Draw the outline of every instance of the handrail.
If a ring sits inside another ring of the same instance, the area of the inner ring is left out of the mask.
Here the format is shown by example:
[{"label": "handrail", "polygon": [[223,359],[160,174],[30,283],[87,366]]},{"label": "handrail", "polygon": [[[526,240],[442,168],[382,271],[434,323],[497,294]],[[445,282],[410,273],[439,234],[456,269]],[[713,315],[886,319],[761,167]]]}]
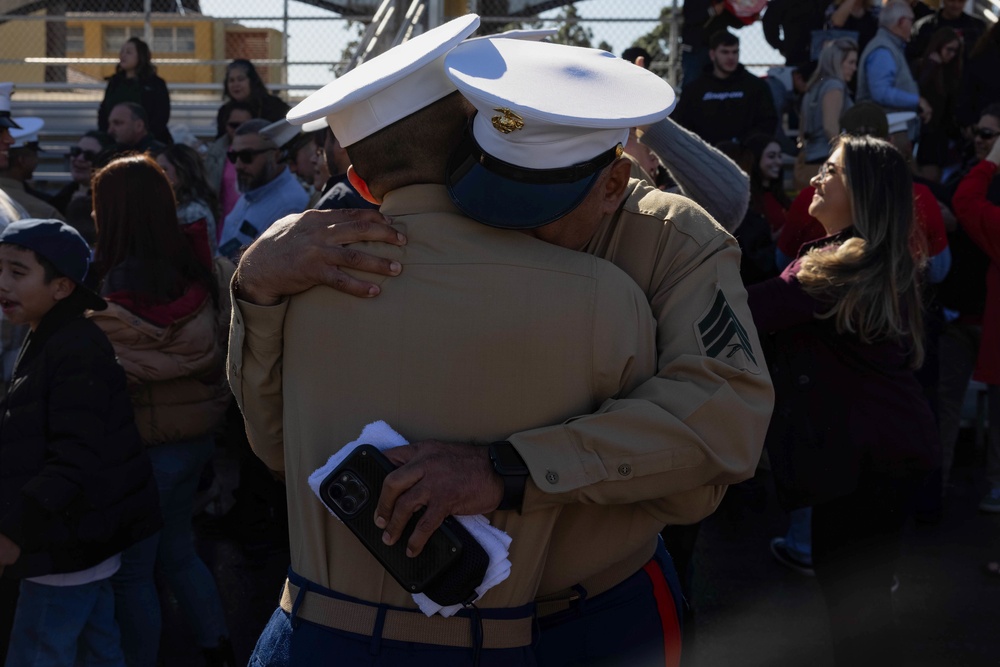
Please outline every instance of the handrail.
[{"label": "handrail", "polygon": [[[69,12],[62,14],[0,14],[0,23],[9,21],[46,22],[107,22],[112,21],[142,23],[145,19],[144,12]],[[152,22],[218,22],[235,23],[243,21],[283,21],[285,17],[270,15],[220,16],[195,13],[188,13],[181,16],[175,13],[158,13],[151,14]],[[367,14],[348,15],[340,14],[331,16],[323,20],[366,21],[375,19]],[[317,16],[288,16],[287,21],[315,21]]]},{"label": "handrail", "polygon": [[359,41],[359,45],[344,71],[349,71],[359,64],[376,34],[386,15],[392,13],[394,0],[383,0],[370,21],[367,26]]},{"label": "handrail", "polygon": [[[28,83],[17,82],[14,88],[18,91],[105,91],[107,83],[103,82],[87,83],[56,82]],[[170,91],[184,90],[189,91],[202,91],[216,93],[221,93],[224,85],[220,83],[195,83],[171,82],[166,85]],[[324,84],[275,84],[268,84],[268,90],[313,90],[321,88]],[[328,62],[312,63],[313,64],[328,65]]]},{"label": "handrail", "polygon": [[[360,56],[355,65],[356,66],[366,61],[375,52],[378,45],[382,40],[382,36],[384,35],[396,11],[395,6],[389,6],[382,19],[377,25],[372,36],[367,45],[359,45],[360,51]],[[386,0],[388,3],[392,0]]]},{"label": "handrail", "polygon": [[391,45],[393,47],[397,46],[407,40],[411,38],[414,30],[423,17],[426,9],[426,5],[423,0],[412,0],[400,27]]}]

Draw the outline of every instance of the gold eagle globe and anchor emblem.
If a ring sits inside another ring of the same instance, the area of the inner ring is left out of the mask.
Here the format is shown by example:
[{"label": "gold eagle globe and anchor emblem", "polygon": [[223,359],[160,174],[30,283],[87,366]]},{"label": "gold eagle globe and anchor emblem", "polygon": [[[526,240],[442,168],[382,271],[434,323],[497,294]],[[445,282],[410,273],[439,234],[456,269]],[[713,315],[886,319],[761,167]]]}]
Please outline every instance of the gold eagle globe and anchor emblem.
[{"label": "gold eagle globe and anchor emblem", "polygon": [[524,128],[524,120],[509,108],[502,107],[493,109],[503,115],[493,116],[491,120],[493,126],[501,133],[508,134],[514,131]]}]

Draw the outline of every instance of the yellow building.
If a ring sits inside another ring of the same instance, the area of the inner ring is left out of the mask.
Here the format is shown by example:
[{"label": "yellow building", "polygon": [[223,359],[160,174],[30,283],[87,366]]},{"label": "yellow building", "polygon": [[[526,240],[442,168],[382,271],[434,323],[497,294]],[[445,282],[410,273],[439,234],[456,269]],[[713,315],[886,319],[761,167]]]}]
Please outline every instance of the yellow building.
[{"label": "yellow building", "polygon": [[[0,23],[0,81],[39,83],[46,80],[46,64],[24,61],[33,58],[67,58],[79,61],[67,65],[65,79],[57,74],[58,80],[99,82],[115,72],[115,64],[86,63],[86,59],[117,58],[121,45],[130,37],[144,38],[144,26],[141,14],[124,15],[120,18],[93,20],[85,13],[67,13],[65,23],[46,21],[44,9],[27,17]],[[189,14],[154,14],[152,18],[152,56],[159,75],[169,83],[222,83],[225,64],[201,64],[207,61],[227,61],[237,58],[256,60],[283,58],[283,32],[270,28],[246,27],[228,21]],[[285,84],[282,67],[257,66],[262,77],[267,84]],[[168,60],[189,60],[193,63],[171,64]],[[53,66],[50,62],[48,80],[53,81]]]}]

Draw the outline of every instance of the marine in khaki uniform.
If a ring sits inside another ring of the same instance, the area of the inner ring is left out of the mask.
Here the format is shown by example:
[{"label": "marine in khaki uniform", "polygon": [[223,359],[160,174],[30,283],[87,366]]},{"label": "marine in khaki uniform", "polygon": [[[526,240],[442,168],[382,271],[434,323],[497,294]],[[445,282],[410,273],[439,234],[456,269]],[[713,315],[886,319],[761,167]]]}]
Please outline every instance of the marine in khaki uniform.
[{"label": "marine in khaki uniform", "polygon": [[[484,633],[478,643],[469,640],[478,624],[470,613],[451,619],[423,618],[410,598],[351,535],[330,516],[304,483],[307,476],[368,423],[382,418],[410,439],[494,440],[598,410],[607,399],[626,395],[655,373],[655,330],[645,297],[632,280],[610,263],[514,232],[489,229],[459,214],[443,185],[445,159],[465,124],[465,104],[445,77],[439,58],[464,35],[462,28],[436,44],[455,22],[415,39],[343,77],[289,115],[293,122],[324,114],[351,155],[359,189],[382,201],[381,210],[408,239],[404,248],[363,247],[405,264],[406,273],[386,284],[379,299],[368,303],[324,287],[310,289],[277,306],[259,307],[240,299],[254,291],[237,276],[233,291],[238,299],[231,345],[230,374],[255,450],[271,468],[284,472],[288,488],[293,573],[283,602],[258,645],[258,657],[288,636],[293,649],[311,640],[347,660],[376,650],[386,663],[470,664],[472,644],[481,643],[480,664],[532,664],[533,599],[537,593],[553,531],[564,509],[585,499],[579,485],[591,464],[563,465],[541,474],[567,480],[562,493],[534,493],[537,480],[526,484],[522,511],[493,511],[504,499],[504,486],[481,446],[428,444],[418,449],[462,456],[454,475],[440,481],[464,489],[457,502],[464,513],[483,513],[512,536],[510,577],[476,602]],[[648,122],[666,114],[674,96],[667,86],[617,123]],[[606,182],[617,143],[603,148],[611,158],[590,168]],[[592,494],[613,493],[614,478],[590,485]],[[367,171],[391,158],[404,163],[392,172]],[[412,150],[436,149],[414,165]],[[314,623],[352,634],[316,633]],[[419,109],[415,114],[400,108],[400,98]],[[439,505],[433,497],[427,504],[429,515]],[[425,647],[415,659],[412,641]]]},{"label": "marine in khaki uniform", "polygon": [[35,195],[26,184],[32,177],[38,163],[39,133],[44,126],[44,120],[36,117],[24,117],[15,119],[19,126],[10,130],[14,143],[10,148],[6,165],[0,165],[0,189],[24,208],[30,218],[63,220],[63,216],[54,206]]},{"label": "marine in khaki uniform", "polygon": [[[622,612],[622,594],[644,561],[638,555],[653,556],[663,524],[682,524],[700,520],[719,503],[725,485],[753,474],[774,400],[738,271],[740,254],[735,241],[687,198],[665,194],[629,177],[631,162],[622,159],[613,164],[622,186],[607,191],[599,203],[604,214],[594,218],[580,213],[590,200],[573,209],[573,199],[560,206],[550,192],[553,184],[580,177],[567,168],[583,160],[568,150],[550,150],[556,135],[596,121],[578,116],[604,104],[605,80],[574,97],[589,102],[568,118],[566,102],[533,82],[546,80],[544,61],[557,71],[570,71],[572,64],[559,58],[610,57],[548,44],[518,44],[497,40],[491,44],[465,43],[450,52],[445,61],[446,73],[477,110],[468,139],[450,161],[449,192],[463,212],[487,225],[520,230],[564,247],[585,251],[616,263],[643,289],[657,322],[658,373],[625,398],[606,402],[598,413],[507,438],[526,460],[540,495],[557,497],[570,490],[578,501],[565,507],[555,527],[538,595],[541,635],[536,651],[540,664],[569,664],[601,658],[618,661],[626,653],[639,662],[648,656],[634,652],[635,630],[644,621],[640,613]],[[566,461],[595,462],[566,489],[535,471],[566,468]],[[600,640],[578,641],[593,626],[603,628]],[[497,128],[497,106],[504,101],[503,114],[514,119]]]},{"label": "marine in khaki uniform", "polygon": [[[659,372],[626,398],[606,401],[595,413],[507,437],[524,456],[535,483],[526,485],[525,512],[536,503],[564,503],[554,530],[539,591],[549,607],[578,594],[581,587],[593,598],[612,587],[619,588],[654,553],[657,532],[664,523],[695,521],[713,511],[727,484],[750,476],[758,457],[773,398],[769,381],[759,361],[759,346],[746,309],[745,296],[738,274],[739,252],[733,240],[687,199],[657,192],[636,181],[627,182],[627,168],[622,186],[598,204],[605,211],[583,239],[553,234],[548,240],[603,256],[620,265],[643,290],[659,324],[657,338]],[[326,246],[351,238],[351,232],[373,233],[369,223],[338,222],[307,215],[300,220],[285,222],[267,242],[287,253],[304,239],[321,239]],[[248,327],[246,345],[234,339],[233,344],[253,351],[264,368],[280,365],[280,330],[254,332]],[[295,277],[297,286],[327,282],[356,293],[375,294],[379,288],[329,268]],[[280,442],[281,415],[270,404],[270,416],[255,420],[262,429],[251,438]],[[355,253],[338,254],[336,263],[349,264],[361,261]],[[388,268],[369,264],[368,269],[386,273]],[[538,228],[540,236],[555,225]],[[264,392],[271,380],[261,378]],[[233,333],[244,333],[239,322]],[[259,345],[268,339],[269,350]],[[379,281],[385,289],[393,283]]]}]

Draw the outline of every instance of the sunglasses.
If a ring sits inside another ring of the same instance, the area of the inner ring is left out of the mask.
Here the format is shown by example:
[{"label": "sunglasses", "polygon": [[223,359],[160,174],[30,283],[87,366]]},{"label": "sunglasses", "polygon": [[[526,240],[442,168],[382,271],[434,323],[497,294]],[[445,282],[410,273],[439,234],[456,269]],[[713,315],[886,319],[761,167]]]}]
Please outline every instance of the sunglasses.
[{"label": "sunglasses", "polygon": [[1000,131],[994,130],[987,128],[974,128],[973,132],[975,136],[981,139],[988,140],[992,139],[1000,135]]},{"label": "sunglasses", "polygon": [[273,148],[261,148],[259,149],[246,149],[239,151],[231,151],[227,152],[227,158],[231,164],[236,164],[237,160],[245,164],[251,164],[257,155],[274,150]]},{"label": "sunglasses", "polygon": [[67,157],[71,159],[79,157],[88,162],[94,162],[98,156],[97,152],[82,149],[82,148],[74,146],[70,148]]}]

